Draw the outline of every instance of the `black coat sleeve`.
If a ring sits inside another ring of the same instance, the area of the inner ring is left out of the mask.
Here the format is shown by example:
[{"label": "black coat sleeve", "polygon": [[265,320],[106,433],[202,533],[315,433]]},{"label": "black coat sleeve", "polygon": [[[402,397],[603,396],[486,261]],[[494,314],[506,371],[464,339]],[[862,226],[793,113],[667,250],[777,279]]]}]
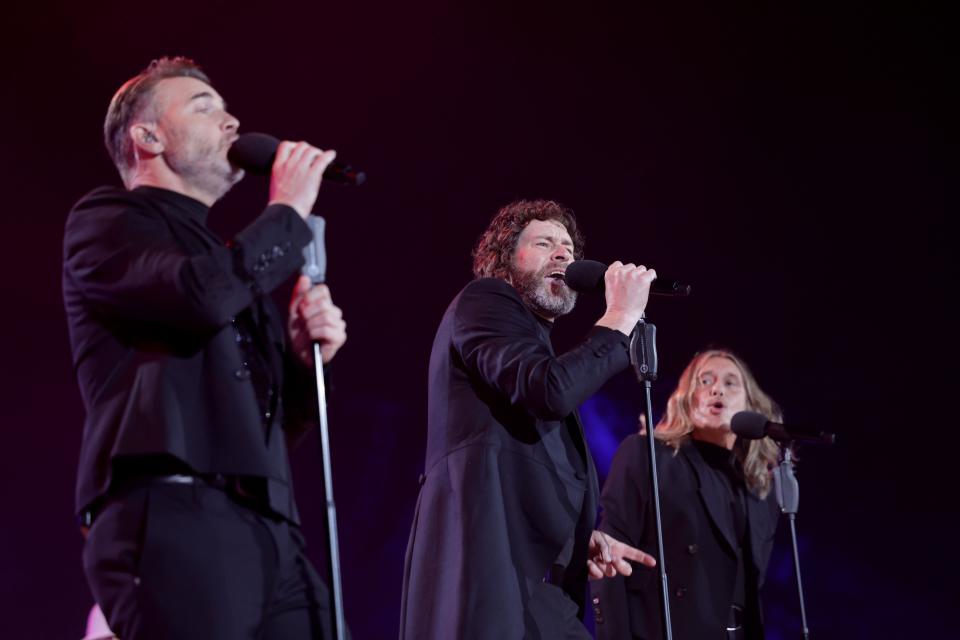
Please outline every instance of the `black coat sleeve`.
[{"label": "black coat sleeve", "polygon": [[592,394],[612,375],[628,366],[628,337],[618,331],[596,326],[579,346],[559,356],[553,354],[548,343],[543,340],[536,320],[510,284],[498,279],[480,279],[464,288],[457,305],[453,341],[454,348],[468,369],[509,400],[513,405],[520,406],[537,418],[550,420],[563,419]]},{"label": "black coat sleeve", "polygon": [[292,208],[282,205],[270,206],[235,238],[231,245],[211,245],[195,251],[186,249],[163,214],[142,203],[135,193],[103,189],[85,198],[72,210],[65,229],[64,248],[65,275],[97,312],[107,317],[144,321],[190,331],[204,331],[223,326],[238,312],[251,304],[254,298],[276,287],[302,263],[301,249],[313,238],[308,228]]}]

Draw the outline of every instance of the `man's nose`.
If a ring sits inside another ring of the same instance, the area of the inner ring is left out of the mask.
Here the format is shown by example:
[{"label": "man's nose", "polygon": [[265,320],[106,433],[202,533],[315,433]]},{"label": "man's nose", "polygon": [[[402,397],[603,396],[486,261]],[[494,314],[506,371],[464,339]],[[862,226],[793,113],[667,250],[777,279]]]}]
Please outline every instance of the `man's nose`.
[{"label": "man's nose", "polygon": [[238,130],[239,126],[239,120],[231,114],[227,113],[223,125],[224,130],[229,131],[234,131]]}]

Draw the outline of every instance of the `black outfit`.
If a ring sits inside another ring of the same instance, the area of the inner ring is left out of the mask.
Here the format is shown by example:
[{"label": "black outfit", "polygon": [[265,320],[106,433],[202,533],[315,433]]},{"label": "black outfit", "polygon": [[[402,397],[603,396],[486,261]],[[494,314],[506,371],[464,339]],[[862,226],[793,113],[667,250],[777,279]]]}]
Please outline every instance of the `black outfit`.
[{"label": "black outfit", "polygon": [[595,524],[598,492],[595,470],[575,408],[613,375],[629,366],[627,336],[598,326],[581,345],[558,357],[550,346],[550,323],[533,314],[510,284],[496,278],[474,280],[454,299],[442,319],[434,341],[429,370],[428,439],[424,474],[405,562],[400,638],[414,639],[590,638],[580,621],[586,588],[588,543]]},{"label": "black outfit", "polygon": [[227,245],[206,228],[207,206],[182,194],[143,186],[132,191],[101,187],[81,199],[68,217],[65,231],[63,288],[75,369],[86,411],[76,494],[76,509],[91,527],[83,555],[89,582],[114,631],[122,638],[252,638],[295,610],[326,625],[326,589],[306,562],[290,480],[286,441],[310,424],[305,416],[315,414],[315,388],[309,372],[289,358],[281,316],[267,295],[302,265],[302,248],[313,239],[308,226],[287,205],[270,206]]},{"label": "black outfit", "polygon": [[[658,442],[656,447],[665,557],[669,584],[673,637],[678,640],[742,638],[760,640],[763,634],[759,594],[771,552],[779,512],[772,492],[763,500],[747,489],[731,451],[714,445],[689,439],[676,450]],[[649,461],[645,436],[633,435],[624,440],[616,454],[602,494],[602,530],[629,544],[654,554],[656,542],[652,500],[649,495]],[[633,639],[654,640],[663,637],[660,608],[660,585],[658,569],[635,565],[632,576],[601,580],[592,584],[598,640]],[[741,629],[728,636],[728,627]]]}]

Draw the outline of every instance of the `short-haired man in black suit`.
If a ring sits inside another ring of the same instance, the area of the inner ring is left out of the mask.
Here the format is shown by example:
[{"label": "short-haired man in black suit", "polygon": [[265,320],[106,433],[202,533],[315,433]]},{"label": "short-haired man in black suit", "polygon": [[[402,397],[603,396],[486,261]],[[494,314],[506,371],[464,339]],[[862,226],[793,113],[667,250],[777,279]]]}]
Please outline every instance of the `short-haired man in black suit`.
[{"label": "short-haired man in black suit", "polygon": [[123,179],[124,188],[102,187],[82,198],[71,212],[65,228],[63,288],[75,368],[86,412],[75,505],[88,532],[83,555],[87,579],[113,630],[124,640],[148,638],[207,639],[329,637],[330,619],[327,590],[305,556],[290,478],[286,444],[310,424],[317,405],[310,344],[319,340],[324,361],[329,361],[346,340],[345,324],[326,287],[301,278],[295,288],[286,327],[268,295],[299,268],[312,235],[305,221],[317,197],[323,172],[336,154],[302,143],[282,142],[273,167],[268,206],[227,244],[206,227],[207,212],[244,174],[226,159],[240,126],[206,76],[190,59],[163,58],[123,85],[111,101],[104,128],[107,147]]}]

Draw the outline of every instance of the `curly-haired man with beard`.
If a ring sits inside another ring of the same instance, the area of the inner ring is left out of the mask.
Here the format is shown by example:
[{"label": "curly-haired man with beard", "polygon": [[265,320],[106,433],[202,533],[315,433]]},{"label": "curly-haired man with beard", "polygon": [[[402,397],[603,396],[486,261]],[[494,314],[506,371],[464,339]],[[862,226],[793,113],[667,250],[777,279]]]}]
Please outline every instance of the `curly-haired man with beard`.
[{"label": "curly-haired man with beard", "polygon": [[499,210],[474,250],[474,280],[461,291],[447,309],[436,335],[430,360],[427,453],[422,485],[406,557],[400,638],[590,638],[582,623],[586,579],[632,573],[628,559],[652,566],[653,558],[594,529],[598,497],[596,473],[575,408],[629,362],[628,337],[644,312],[655,271],[615,261],[605,273],[607,310],[581,344],[558,357],[549,340],[554,319],[573,310],[577,297],[562,280],[567,266],[582,253],[583,240],[572,212],[553,201],[518,201]]}]

